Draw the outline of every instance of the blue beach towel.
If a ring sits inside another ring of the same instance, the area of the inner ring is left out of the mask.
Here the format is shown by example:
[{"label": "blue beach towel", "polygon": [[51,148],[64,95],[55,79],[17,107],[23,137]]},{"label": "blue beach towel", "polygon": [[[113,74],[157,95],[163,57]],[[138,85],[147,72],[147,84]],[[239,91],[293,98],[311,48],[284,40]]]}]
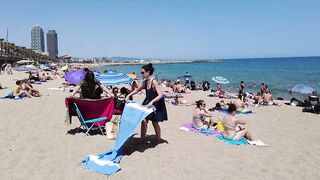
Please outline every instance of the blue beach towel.
[{"label": "blue beach towel", "polygon": [[[10,93],[7,94],[9,95],[0,98],[1,99],[15,99],[15,97],[11,91]],[[18,98],[18,99],[22,99],[26,97],[28,97],[24,94],[21,94]]]},{"label": "blue beach towel", "polygon": [[87,156],[83,159],[81,163],[84,167],[96,172],[108,175],[112,175],[121,169],[119,164],[122,157],[123,150],[123,146],[126,142],[134,133],[136,129],[141,123],[145,118],[148,115],[155,110],[151,108],[149,109],[145,106],[141,106],[136,103],[132,102],[131,103],[127,103],[125,107],[120,121],[120,125],[117,138],[113,147],[109,150],[102,153],[98,155],[91,155]]},{"label": "blue beach towel", "polygon": [[224,138],[223,135],[220,134],[215,136],[216,138],[221,140],[232,145],[246,145],[248,144],[246,139],[244,138],[243,138],[239,140],[235,140]]},{"label": "blue beach towel", "polygon": [[[237,111],[237,114],[250,114],[254,112],[251,111]],[[227,114],[228,114],[228,110],[226,109],[222,109],[218,111],[221,112]]]}]

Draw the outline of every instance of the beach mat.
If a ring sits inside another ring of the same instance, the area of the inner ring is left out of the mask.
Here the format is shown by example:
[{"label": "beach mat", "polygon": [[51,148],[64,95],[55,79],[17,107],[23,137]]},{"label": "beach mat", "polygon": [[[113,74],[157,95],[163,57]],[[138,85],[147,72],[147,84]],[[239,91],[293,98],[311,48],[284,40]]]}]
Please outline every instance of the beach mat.
[{"label": "beach mat", "polygon": [[217,135],[214,137],[225,142],[232,145],[247,145],[248,143],[246,139],[244,138],[243,138],[239,140],[235,140],[224,138],[223,135],[219,134],[220,135]]},{"label": "beach mat", "polygon": [[186,123],[188,124],[183,124],[179,129],[183,131],[186,131],[194,133],[206,135],[206,136],[220,134],[221,132],[215,130],[207,129],[200,129],[194,128],[192,123]]},{"label": "beach mat", "polygon": [[98,155],[89,155],[84,158],[81,163],[83,167],[84,167],[96,172],[108,175],[111,175],[119,171],[121,168],[119,164],[122,157],[123,148],[128,139],[132,136],[137,128],[141,123],[148,115],[154,111],[153,107],[149,109],[145,106],[141,106],[136,103],[127,103],[125,106],[120,122],[118,134],[116,141],[112,148]]},{"label": "beach mat", "polygon": [[247,139],[243,137],[243,138],[239,140],[235,140],[224,138],[223,135],[219,134],[214,137],[225,142],[232,145],[252,145],[260,147],[268,147],[270,146],[266,144],[261,140],[260,139],[252,141],[248,140]]}]

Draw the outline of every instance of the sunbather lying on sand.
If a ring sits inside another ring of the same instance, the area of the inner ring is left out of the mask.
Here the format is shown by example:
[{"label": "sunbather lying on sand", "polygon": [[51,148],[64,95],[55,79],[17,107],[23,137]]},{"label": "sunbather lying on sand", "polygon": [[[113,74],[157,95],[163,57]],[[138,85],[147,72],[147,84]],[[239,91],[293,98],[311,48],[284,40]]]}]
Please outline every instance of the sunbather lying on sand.
[{"label": "sunbather lying on sand", "polygon": [[234,99],[236,100],[232,100],[230,103],[235,105],[236,109],[236,111],[241,111],[246,108],[245,103],[239,99]]},{"label": "sunbather lying on sand", "polygon": [[236,113],[237,108],[236,108],[235,104],[230,104],[228,108],[228,115],[224,117],[223,122],[224,129],[223,134],[224,137],[230,139],[236,140],[240,140],[243,136],[244,137],[249,140],[252,141],[252,139],[251,135],[247,129],[245,128],[240,127],[239,125],[244,125],[247,123],[243,120],[237,119],[234,117]]},{"label": "sunbather lying on sand", "polygon": [[177,94],[174,98],[174,101],[176,105],[186,105],[190,106],[192,104],[189,104],[187,100],[183,98],[179,98],[179,97]]},{"label": "sunbather lying on sand", "polygon": [[186,87],[180,84],[178,84],[176,83],[172,88],[174,92],[181,93],[190,93],[190,90]]},{"label": "sunbather lying on sand", "polygon": [[35,97],[39,97],[41,96],[40,91],[34,88],[33,87],[31,84],[31,80],[29,79],[30,80],[25,80],[24,79],[23,84],[22,86],[23,90],[27,91],[29,94]]},{"label": "sunbather lying on sand", "polygon": [[206,129],[210,127],[212,115],[209,114],[205,108],[206,106],[205,102],[202,100],[198,100],[200,101],[196,101],[196,108],[194,110],[193,114],[193,118],[192,122],[194,126],[194,127],[199,128],[204,128]]}]

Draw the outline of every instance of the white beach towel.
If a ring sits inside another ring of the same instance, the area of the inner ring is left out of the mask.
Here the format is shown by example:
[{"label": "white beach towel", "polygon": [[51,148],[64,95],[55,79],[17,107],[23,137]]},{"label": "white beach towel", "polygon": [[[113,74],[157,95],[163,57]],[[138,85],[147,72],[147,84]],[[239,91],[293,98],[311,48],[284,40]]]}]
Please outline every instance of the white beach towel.
[{"label": "white beach towel", "polygon": [[262,140],[258,139],[259,140],[255,140],[253,141],[247,140],[248,144],[257,146],[262,147],[269,147],[269,145],[265,144]]}]

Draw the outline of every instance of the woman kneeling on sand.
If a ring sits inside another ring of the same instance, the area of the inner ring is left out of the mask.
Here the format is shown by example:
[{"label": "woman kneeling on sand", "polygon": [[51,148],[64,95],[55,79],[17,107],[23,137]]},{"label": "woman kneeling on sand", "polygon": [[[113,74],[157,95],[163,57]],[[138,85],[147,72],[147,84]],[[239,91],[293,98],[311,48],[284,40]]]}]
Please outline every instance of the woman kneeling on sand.
[{"label": "woman kneeling on sand", "polygon": [[202,100],[198,100],[200,101],[196,101],[196,108],[194,109],[193,116],[193,126],[196,128],[204,128],[206,129],[210,127],[211,119],[212,115],[209,115],[209,114],[205,108],[206,106],[205,102]]},{"label": "woman kneeling on sand", "polygon": [[234,104],[230,104],[228,108],[228,115],[224,117],[223,122],[224,129],[223,134],[224,137],[230,139],[236,140],[240,140],[243,136],[244,137],[248,140],[252,141],[252,139],[251,135],[248,130],[237,125],[242,125],[246,124],[246,122],[242,120],[237,119],[234,117],[237,111],[236,111],[237,109],[235,105]]}]

